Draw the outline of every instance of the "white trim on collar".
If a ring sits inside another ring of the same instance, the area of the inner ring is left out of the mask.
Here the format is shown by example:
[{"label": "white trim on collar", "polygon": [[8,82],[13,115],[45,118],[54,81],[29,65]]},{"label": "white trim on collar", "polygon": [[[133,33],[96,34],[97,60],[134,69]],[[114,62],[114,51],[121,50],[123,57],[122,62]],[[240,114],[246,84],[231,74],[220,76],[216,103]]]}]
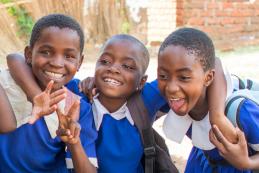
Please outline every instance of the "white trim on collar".
[{"label": "white trim on collar", "polygon": [[114,119],[119,120],[124,118],[125,116],[129,122],[133,127],[134,123],[134,122],[129,111],[127,105],[126,107],[126,103],[119,108],[116,112],[111,113],[102,105],[98,99],[98,95],[96,95],[93,99],[92,109],[93,111],[94,118],[95,124],[97,131],[98,131],[101,125],[103,118],[104,114],[110,114]]},{"label": "white trim on collar", "polygon": [[209,137],[209,131],[211,127],[209,120],[209,115],[207,114],[202,120],[198,121],[193,120],[189,115],[181,116],[176,115],[172,110],[170,110],[164,121],[163,126],[163,130],[167,138],[168,138],[176,142],[181,143],[184,137],[191,125],[192,125],[192,135],[191,137],[193,145],[201,149],[206,150],[210,150],[216,147],[210,142]]}]

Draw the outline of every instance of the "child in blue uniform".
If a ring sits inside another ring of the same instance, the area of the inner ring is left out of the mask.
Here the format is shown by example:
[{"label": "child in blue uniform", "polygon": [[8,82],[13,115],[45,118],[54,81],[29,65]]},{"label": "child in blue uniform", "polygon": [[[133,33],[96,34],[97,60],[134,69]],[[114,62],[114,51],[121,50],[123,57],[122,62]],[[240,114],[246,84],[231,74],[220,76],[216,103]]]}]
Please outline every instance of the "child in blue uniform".
[{"label": "child in blue uniform", "polygon": [[[167,137],[177,142],[181,141],[185,134],[191,139],[194,146],[189,156],[185,172],[192,173],[229,172],[252,172],[249,170],[240,170],[229,163],[225,162],[224,158],[220,156],[218,151],[209,139],[209,133],[211,126],[209,121],[207,88],[213,81],[215,70],[214,71],[215,58],[214,47],[212,42],[206,34],[198,30],[191,28],[182,28],[169,35],[162,44],[159,51],[158,64],[158,82],[160,91],[166,96],[171,109],[164,121],[163,128]],[[248,143],[256,144],[250,147],[252,157],[258,157],[256,153],[258,150],[257,144],[259,140],[257,133],[258,129],[258,112],[255,104],[248,101],[244,105],[240,113],[242,114],[240,121],[244,126],[244,132]],[[227,93],[228,97],[232,92],[231,86]],[[227,80],[227,85],[229,86],[229,80]],[[249,156],[238,156],[241,158]],[[228,74],[225,79],[229,79]]]},{"label": "child in blue uniform", "polygon": [[[141,163],[141,159],[143,155],[143,148],[140,135],[137,128],[134,123],[126,104],[129,97],[136,91],[141,90],[141,95],[146,106],[151,120],[155,120],[155,113],[164,106],[167,106],[166,102],[159,92],[156,81],[145,84],[147,77],[145,74],[149,61],[149,54],[146,48],[140,41],[133,37],[128,35],[115,35],[105,43],[102,49],[96,65],[95,80],[96,85],[99,90],[99,95],[94,97],[92,107],[94,115],[95,125],[98,132],[98,138],[96,142],[96,146],[98,162],[98,172],[101,173],[140,173],[144,171]],[[74,91],[79,89],[75,86]],[[77,82],[74,86],[79,84],[78,79]]]},{"label": "child in blue uniform", "polygon": [[[81,99],[80,102],[80,111],[78,100],[72,104],[64,103],[66,112],[58,111],[59,120],[56,114],[54,114],[41,118],[32,125],[28,124],[23,125],[13,132],[5,135],[0,135],[0,172],[46,172],[50,173],[65,172],[69,172],[69,168],[74,168],[76,172],[96,172],[96,156],[94,143],[97,136],[93,123],[93,118],[90,105]],[[37,82],[41,89],[45,89],[50,80],[55,80],[51,91],[55,91],[65,85],[70,89],[77,88],[77,84],[74,80],[70,81],[80,66],[83,59],[82,53],[84,45],[84,39],[83,32],[79,24],[73,19],[67,16],[58,14],[53,14],[44,17],[37,21],[33,29],[29,46],[25,47],[25,53],[26,61],[31,67],[32,72]],[[58,129],[57,134],[61,137],[56,136],[56,129]],[[72,100],[65,99],[67,103]],[[22,76],[24,79],[28,76]],[[77,118],[79,119],[77,124]]]},{"label": "child in blue uniform", "polygon": [[103,173],[117,172],[134,173],[143,172],[141,161],[143,153],[143,148],[138,130],[135,126],[126,104],[128,97],[136,91],[141,90],[141,94],[145,104],[149,112],[150,119],[154,120],[156,111],[167,106],[165,101],[158,90],[157,85],[157,81],[145,84],[146,79],[145,72],[148,65],[149,57],[148,52],[144,45],[134,37],[127,35],[115,35],[106,42],[101,50],[96,66],[95,79],[95,83],[100,93],[93,100],[93,110],[95,122],[95,125],[98,131],[98,138],[96,143],[98,160],[98,172]]}]

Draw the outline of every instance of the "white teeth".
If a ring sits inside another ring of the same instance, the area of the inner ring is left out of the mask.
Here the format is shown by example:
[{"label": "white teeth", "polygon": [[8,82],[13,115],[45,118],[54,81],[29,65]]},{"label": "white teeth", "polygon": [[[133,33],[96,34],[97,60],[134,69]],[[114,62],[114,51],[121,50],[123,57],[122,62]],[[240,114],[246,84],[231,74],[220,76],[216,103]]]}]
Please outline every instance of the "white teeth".
[{"label": "white teeth", "polygon": [[58,79],[62,78],[63,76],[63,74],[56,73],[47,71],[44,72],[44,73],[53,78]]},{"label": "white teeth", "polygon": [[118,81],[110,78],[105,78],[104,81],[112,85],[118,86],[121,85],[121,82]]},{"label": "white teeth", "polygon": [[169,100],[171,101],[178,101],[182,98],[173,98],[171,99]]}]

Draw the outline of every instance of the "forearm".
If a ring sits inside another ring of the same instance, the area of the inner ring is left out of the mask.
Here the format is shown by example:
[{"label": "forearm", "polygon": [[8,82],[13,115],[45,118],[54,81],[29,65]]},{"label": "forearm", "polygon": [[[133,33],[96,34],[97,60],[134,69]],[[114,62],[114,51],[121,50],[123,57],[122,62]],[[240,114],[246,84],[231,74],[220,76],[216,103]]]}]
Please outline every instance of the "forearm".
[{"label": "forearm", "polygon": [[227,86],[222,66],[220,61],[217,57],[216,59],[215,66],[215,71],[214,80],[208,89],[208,99],[209,105],[210,119],[210,123],[213,124],[217,125],[218,127],[224,135],[230,142],[235,143],[237,142],[237,137],[236,132],[234,127],[231,123],[226,117],[224,112],[225,108],[225,103],[227,92]]},{"label": "forearm", "polygon": [[250,156],[250,163],[248,169],[255,170],[259,170],[259,153],[256,154],[252,156]]},{"label": "forearm", "polygon": [[6,95],[4,90],[0,84],[0,133],[6,133],[11,131],[15,129],[16,129],[16,120],[11,106],[8,99],[7,95]]},{"label": "forearm", "polygon": [[77,143],[72,145],[68,145],[68,149],[70,150],[72,157],[74,168],[76,173],[96,173],[96,169],[90,162],[84,150],[80,141]]},{"label": "forearm", "polygon": [[42,92],[35,79],[32,72],[31,68],[25,61],[25,59],[23,55],[19,54],[9,54],[7,57],[7,62],[10,72],[11,75],[19,86],[21,87],[26,94],[28,98],[29,101],[32,101],[34,97]]}]

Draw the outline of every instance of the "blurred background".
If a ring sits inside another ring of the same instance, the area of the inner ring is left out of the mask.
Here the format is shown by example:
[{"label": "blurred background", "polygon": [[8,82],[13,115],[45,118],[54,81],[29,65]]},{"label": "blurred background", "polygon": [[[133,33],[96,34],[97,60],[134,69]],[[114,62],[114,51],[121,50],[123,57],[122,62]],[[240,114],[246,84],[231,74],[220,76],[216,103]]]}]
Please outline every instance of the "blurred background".
[{"label": "blurred background", "polygon": [[[185,26],[198,28],[207,33],[212,39],[215,45],[217,57],[220,57],[223,63],[231,72],[243,77],[258,78],[259,68],[259,0],[0,0],[0,67],[6,67],[5,57],[8,53],[15,52],[23,53],[23,49],[28,42],[32,27],[37,19],[50,13],[63,13],[74,17],[81,25],[85,33],[86,38],[85,43],[85,61],[76,76],[81,79],[94,74],[95,61],[98,55],[98,51],[104,41],[111,36],[115,34],[122,33],[130,34],[141,40],[149,49],[151,56],[150,66],[147,71],[150,81],[156,78],[156,63],[157,52],[161,43],[165,38],[169,34],[177,28]],[[192,144],[186,137],[181,145],[171,142],[173,141],[166,140],[174,160],[182,173]],[[163,119],[155,123],[155,127],[162,135],[161,126]]]}]

